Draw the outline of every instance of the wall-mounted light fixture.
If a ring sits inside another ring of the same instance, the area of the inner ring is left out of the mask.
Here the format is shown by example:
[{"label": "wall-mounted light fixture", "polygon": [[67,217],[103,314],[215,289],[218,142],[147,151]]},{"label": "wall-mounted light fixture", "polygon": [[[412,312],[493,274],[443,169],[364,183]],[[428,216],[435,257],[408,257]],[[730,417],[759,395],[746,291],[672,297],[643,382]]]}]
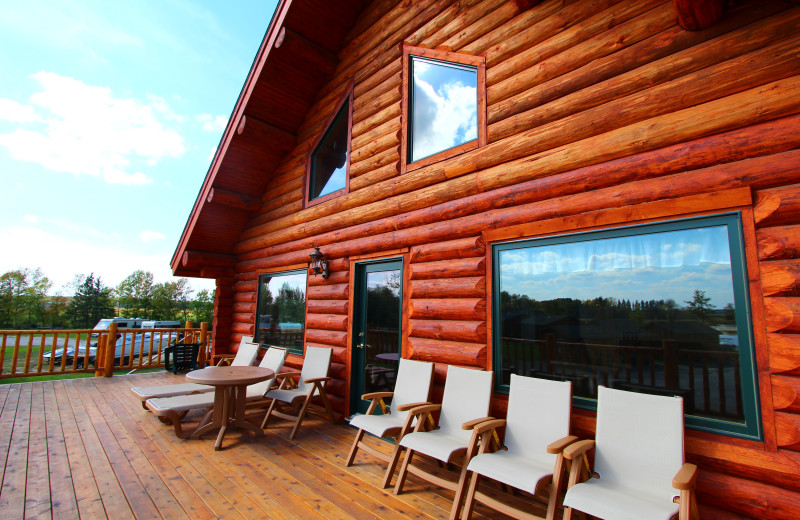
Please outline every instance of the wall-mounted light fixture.
[{"label": "wall-mounted light fixture", "polygon": [[311,259],[310,266],[314,275],[321,274],[324,280],[329,276],[328,268],[328,264],[327,260],[324,260],[324,256],[319,249],[319,247],[315,247],[314,251],[309,255]]}]

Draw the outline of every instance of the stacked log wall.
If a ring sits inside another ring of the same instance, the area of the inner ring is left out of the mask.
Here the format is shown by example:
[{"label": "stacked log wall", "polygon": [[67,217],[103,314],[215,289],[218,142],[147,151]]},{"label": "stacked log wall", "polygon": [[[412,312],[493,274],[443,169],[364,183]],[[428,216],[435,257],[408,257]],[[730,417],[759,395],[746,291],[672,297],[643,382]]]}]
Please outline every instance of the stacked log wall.
[{"label": "stacked log wall", "polygon": [[[334,347],[332,392],[337,411],[346,412],[349,336],[349,257],[407,249],[407,322],[403,332],[404,356],[437,362],[437,384],[442,385],[445,363],[491,369],[487,256],[482,234],[487,230],[522,226],[518,238],[589,229],[645,219],[663,219],[728,207],[722,190],[750,189],[755,206],[742,212],[756,239],[746,238],[764,434],[763,443],[687,431],[687,458],[701,464],[700,501],[732,515],[791,518],[787,504],[800,505],[800,308],[800,205],[796,201],[800,186],[800,8],[781,1],[749,2],[731,9],[708,30],[690,32],[678,27],[670,2],[621,0],[547,1],[522,11],[516,2],[427,0],[413,3],[380,1],[365,11],[340,54],[340,64],[307,114],[294,150],[287,155],[261,199],[262,205],[234,248],[239,260],[231,294],[217,306],[220,320],[230,319],[230,345],[253,326],[257,274],[307,263],[309,251],[318,245],[331,262],[331,278],[309,276],[306,344]],[[400,175],[399,163],[401,131],[401,43],[485,55],[487,66],[488,146]],[[352,81],[354,92],[349,193],[304,209],[303,186],[308,152]],[[593,418],[577,412],[575,430],[592,435]],[[292,357],[287,366],[299,366],[302,360]]]}]

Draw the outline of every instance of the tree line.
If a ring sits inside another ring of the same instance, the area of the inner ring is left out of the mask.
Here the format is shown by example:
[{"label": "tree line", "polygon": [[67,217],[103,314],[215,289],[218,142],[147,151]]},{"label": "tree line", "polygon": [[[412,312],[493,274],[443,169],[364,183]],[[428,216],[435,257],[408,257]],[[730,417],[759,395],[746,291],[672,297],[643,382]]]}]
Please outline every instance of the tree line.
[{"label": "tree line", "polygon": [[107,287],[99,276],[78,274],[67,285],[51,294],[53,284],[40,269],[22,268],[4,273],[0,278],[0,329],[59,328],[90,329],[101,319],[115,316],[153,320],[167,320],[203,322],[212,323],[214,293],[205,289],[195,293],[186,278],[179,278],[174,281],[155,283],[152,273],[141,270],[134,271],[116,287]]}]

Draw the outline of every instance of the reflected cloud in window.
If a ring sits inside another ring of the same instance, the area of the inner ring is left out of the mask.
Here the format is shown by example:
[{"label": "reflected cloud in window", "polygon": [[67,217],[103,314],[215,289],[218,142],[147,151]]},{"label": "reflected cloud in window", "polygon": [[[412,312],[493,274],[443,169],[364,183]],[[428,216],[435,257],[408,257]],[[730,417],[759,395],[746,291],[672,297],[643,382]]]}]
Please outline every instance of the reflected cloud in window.
[{"label": "reflected cloud in window", "polygon": [[413,82],[411,96],[410,162],[414,162],[429,156],[474,140],[478,139],[477,88],[477,68],[469,66],[411,56],[411,65]]}]

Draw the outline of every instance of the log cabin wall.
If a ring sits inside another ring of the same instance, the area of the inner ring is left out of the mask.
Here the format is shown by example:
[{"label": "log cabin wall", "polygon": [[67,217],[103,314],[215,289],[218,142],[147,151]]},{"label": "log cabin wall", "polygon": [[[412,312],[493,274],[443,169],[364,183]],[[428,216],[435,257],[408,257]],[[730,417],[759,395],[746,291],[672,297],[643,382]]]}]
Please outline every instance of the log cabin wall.
[{"label": "log cabin wall", "polygon": [[[687,459],[700,465],[699,496],[706,518],[797,518],[800,496],[800,184],[800,7],[788,1],[728,2],[722,17],[705,30],[687,31],[678,24],[672,3],[658,0],[598,0],[526,2],[495,0],[375,0],[363,11],[338,55],[338,63],[305,116],[293,148],[279,165],[233,252],[237,255],[236,277],[219,279],[214,326],[217,341],[236,345],[242,335],[254,333],[258,275],[308,263],[308,253],[318,245],[331,263],[330,278],[308,277],[306,344],[334,347],[331,392],[335,409],[347,413],[350,315],[350,258],[406,250],[403,356],[437,362],[435,396],[440,397],[446,363],[491,369],[490,273],[486,230],[509,228],[515,238],[612,226],[614,214],[630,221],[660,220],[670,216],[714,213],[713,208],[739,207],[743,213],[764,437],[763,443],[687,430]],[[486,56],[488,145],[400,175],[402,43]],[[354,90],[349,193],[307,208],[303,201],[307,156],[352,82]],[[583,436],[593,435],[593,414],[575,411],[574,428]],[[741,193],[718,195],[744,188],[754,203],[741,205]],[[303,360],[291,355],[286,367],[300,366]],[[494,407],[502,413],[503,399],[499,395]]]}]

